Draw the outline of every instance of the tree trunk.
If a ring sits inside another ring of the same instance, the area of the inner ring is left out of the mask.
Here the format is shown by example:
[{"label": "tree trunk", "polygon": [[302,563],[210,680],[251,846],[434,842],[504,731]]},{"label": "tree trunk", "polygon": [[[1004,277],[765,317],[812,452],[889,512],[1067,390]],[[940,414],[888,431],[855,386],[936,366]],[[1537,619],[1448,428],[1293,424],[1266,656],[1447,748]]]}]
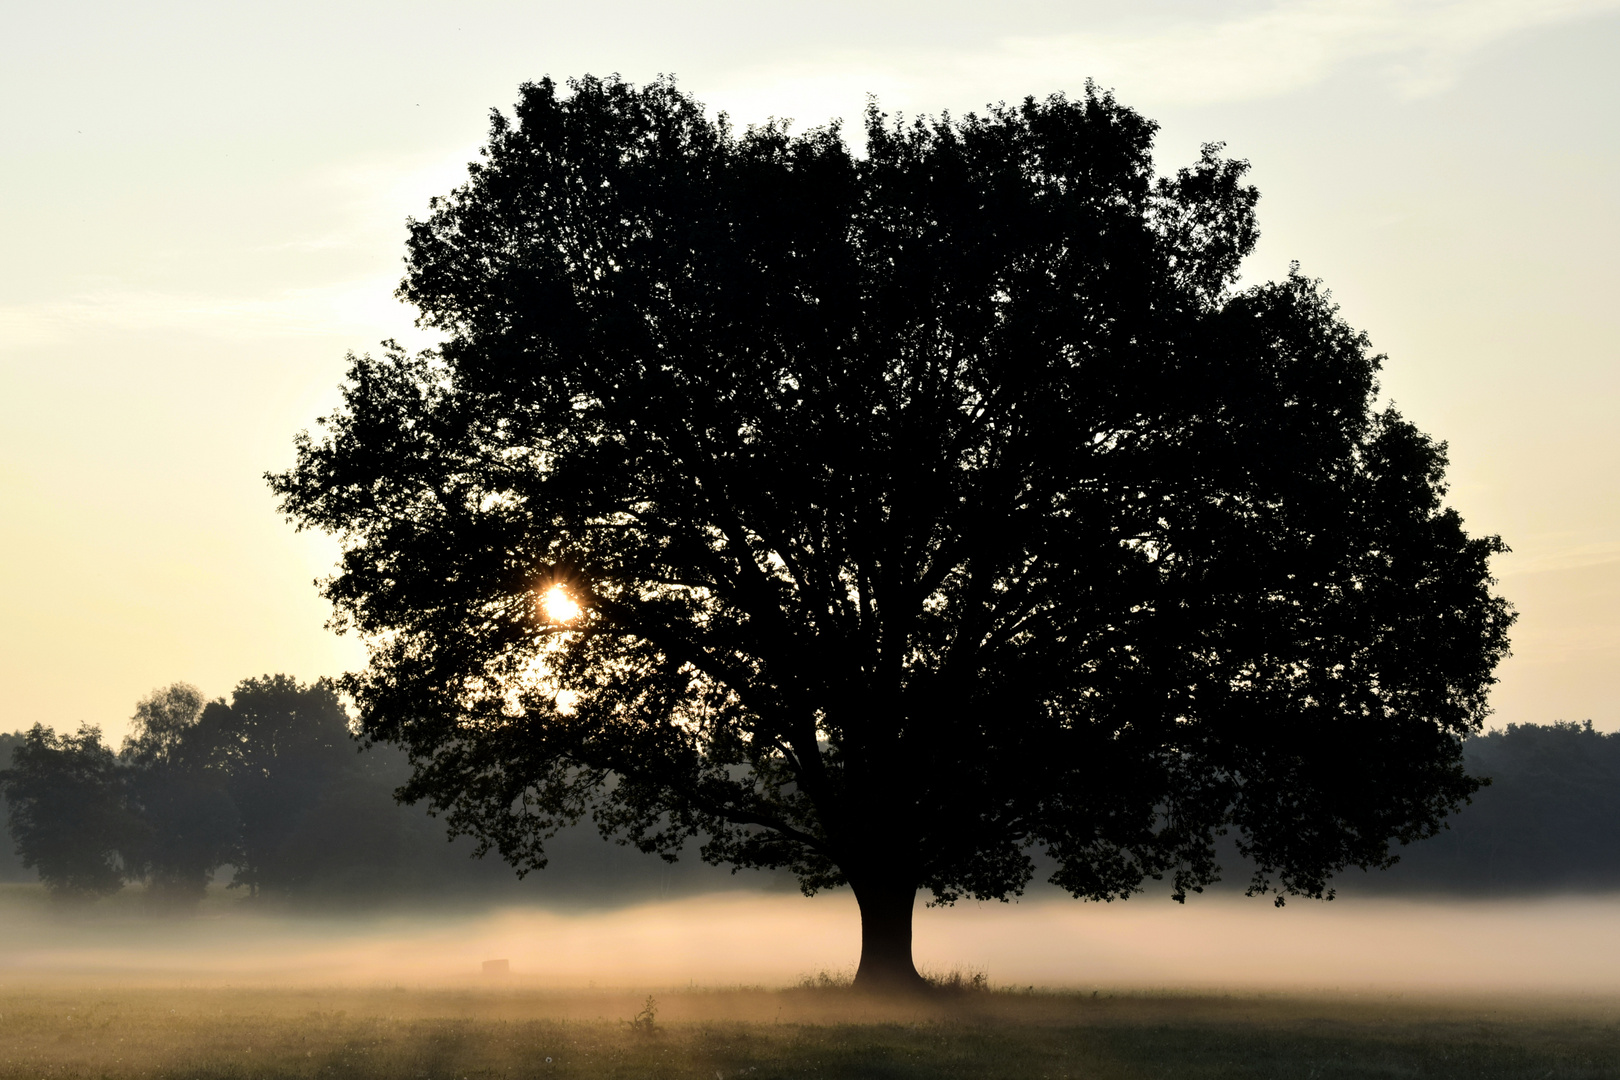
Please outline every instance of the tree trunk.
[{"label": "tree trunk", "polygon": [[862,947],[854,984],[858,989],[888,992],[921,990],[927,985],[915,968],[912,952],[912,927],[916,888],[882,881],[851,883],[861,914]]}]

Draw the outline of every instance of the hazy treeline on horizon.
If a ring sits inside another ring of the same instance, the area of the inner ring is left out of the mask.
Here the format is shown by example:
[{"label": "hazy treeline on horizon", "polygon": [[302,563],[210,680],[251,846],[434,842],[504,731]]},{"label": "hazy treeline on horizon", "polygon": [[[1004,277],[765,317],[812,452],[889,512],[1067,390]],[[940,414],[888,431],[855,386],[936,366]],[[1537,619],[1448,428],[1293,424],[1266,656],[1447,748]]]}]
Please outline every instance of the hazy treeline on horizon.
[{"label": "hazy treeline on horizon", "polygon": [[449,838],[444,822],[393,797],[411,773],[404,752],[389,746],[362,747],[352,738],[347,717],[330,682],[302,685],[283,675],[240,682],[230,698],[208,702],[183,683],[156,692],[138,705],[133,733],[116,753],[93,727],[60,734],[45,726],[0,736],[0,797],[10,842],[0,843],[0,881],[42,881],[58,900],[84,902],[139,883],[168,908],[193,905],[216,878],[245,894],[285,900],[393,901],[475,895],[501,901],[630,902],[739,886],[792,889],[792,880],[758,872],[738,878],[691,858],[674,865],[602,839],[591,825],[568,829],[547,845],[552,864],[522,881],[496,854],[476,860],[471,838]]},{"label": "hazy treeline on horizon", "polygon": [[[300,684],[283,675],[239,683],[231,698],[208,702],[184,683],[156,692],[138,705],[133,734],[116,753],[93,727],[62,735],[42,725],[0,738],[0,795],[11,842],[0,844],[0,882],[43,881],[57,898],[89,900],[137,883],[171,907],[196,903],[211,880],[227,878],[244,893],[295,901],[396,902],[452,897],[508,902],[583,904],[627,903],[738,888],[790,891],[795,885],[787,873],[732,873],[700,863],[693,843],[676,865],[604,840],[589,821],[562,831],[546,845],[552,864],[521,882],[495,853],[476,861],[470,838],[448,839],[444,823],[393,798],[411,770],[402,752],[384,745],[360,750],[331,683]],[[1620,889],[1620,734],[1606,735],[1585,724],[1512,725],[1468,740],[1464,750],[1470,773],[1491,780],[1438,836],[1400,850],[1401,862],[1391,871],[1342,874],[1337,887],[1354,892],[1499,896]],[[1221,889],[1242,887],[1247,875],[1229,844]],[[1038,868],[1032,894],[1050,890]]]}]

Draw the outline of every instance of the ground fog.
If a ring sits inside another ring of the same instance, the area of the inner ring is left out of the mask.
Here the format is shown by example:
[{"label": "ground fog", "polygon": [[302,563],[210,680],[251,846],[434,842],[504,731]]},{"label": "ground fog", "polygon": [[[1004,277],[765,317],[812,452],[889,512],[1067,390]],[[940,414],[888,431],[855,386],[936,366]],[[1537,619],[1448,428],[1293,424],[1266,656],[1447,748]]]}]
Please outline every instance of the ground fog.
[{"label": "ground fog", "polygon": [[[504,908],[290,912],[221,893],[187,916],[156,916],[143,910],[136,895],[74,911],[53,910],[33,887],[0,891],[0,984],[311,986],[490,986],[483,961],[507,960],[513,988],[788,986],[822,975],[848,975],[858,954],[858,916],[851,897],[721,893],[611,909]],[[1423,901],[1354,897],[1328,903],[1295,901],[1279,909],[1266,900],[1229,896],[1194,897],[1184,906],[1149,896],[1107,905],[1054,900],[917,908],[916,951],[919,966],[934,973],[979,972],[1001,987],[1587,993],[1620,993],[1620,894],[1487,902]]]}]

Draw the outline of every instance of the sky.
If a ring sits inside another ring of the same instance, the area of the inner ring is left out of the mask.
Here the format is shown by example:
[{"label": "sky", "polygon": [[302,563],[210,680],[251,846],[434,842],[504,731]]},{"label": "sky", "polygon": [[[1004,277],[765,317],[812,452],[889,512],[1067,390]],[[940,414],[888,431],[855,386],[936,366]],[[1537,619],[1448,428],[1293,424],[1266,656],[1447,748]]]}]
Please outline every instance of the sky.
[{"label": "sky", "polygon": [[1493,724],[1591,719],[1602,730],[1620,730],[1620,446],[1612,418],[1620,401],[1620,210],[1620,0],[1342,0],[1063,2],[616,3],[79,3],[11,5],[0,56],[0,727],[97,725],[118,738],[141,695],[178,680],[221,696],[242,678],[278,671],[309,679],[362,665],[361,644],[325,631],[328,610],[311,583],[331,570],[336,546],[284,523],[261,476],[292,462],[292,437],[334,406],[348,351],[374,350],[381,338],[431,344],[397,300],[406,219],[457,184],[485,136],[490,108],[509,108],[524,80],[615,72],[640,83],[663,73],[740,124],[790,116],[800,128],[858,117],[870,92],[889,113],[962,113],[991,102],[1080,89],[1088,76],[1162,125],[1156,156],[1163,171],[1190,163],[1209,140],[1252,162],[1263,239],[1244,269],[1248,282],[1279,278],[1293,259],[1332,290],[1346,319],[1388,355],[1382,393],[1451,450],[1451,500],[1474,533],[1499,533],[1513,550],[1495,563],[1501,590],[1522,613],[1494,700]]}]

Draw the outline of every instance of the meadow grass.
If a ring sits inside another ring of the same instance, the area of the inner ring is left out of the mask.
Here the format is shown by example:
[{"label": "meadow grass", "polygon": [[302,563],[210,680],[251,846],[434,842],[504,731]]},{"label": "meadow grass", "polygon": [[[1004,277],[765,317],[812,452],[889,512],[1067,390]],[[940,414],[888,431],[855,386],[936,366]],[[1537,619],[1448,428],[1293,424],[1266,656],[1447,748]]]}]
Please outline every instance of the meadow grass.
[{"label": "meadow grass", "polygon": [[1339,996],[961,991],[923,1000],[874,1000],[837,987],[656,992],[548,992],[524,989],[102,989],[0,986],[0,1078],[307,1078],[311,1080],[509,1080],[513,1078],[838,1078],[1079,1078],[1620,1077],[1620,1003],[1589,1000],[1453,1000]]}]

